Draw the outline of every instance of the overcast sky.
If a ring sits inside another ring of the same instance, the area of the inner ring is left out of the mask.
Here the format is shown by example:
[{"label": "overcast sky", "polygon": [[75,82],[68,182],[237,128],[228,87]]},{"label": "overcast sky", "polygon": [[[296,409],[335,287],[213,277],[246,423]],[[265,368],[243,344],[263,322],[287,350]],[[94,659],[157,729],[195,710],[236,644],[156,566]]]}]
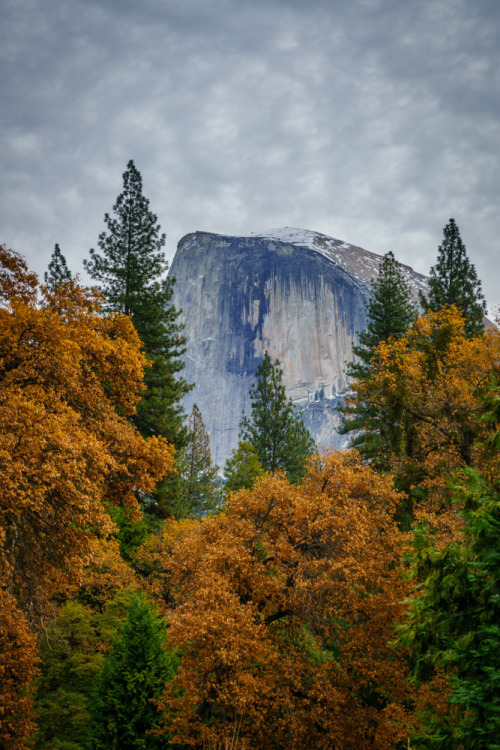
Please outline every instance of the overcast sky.
[{"label": "overcast sky", "polygon": [[82,272],[82,262],[104,228],[103,218],[122,189],[122,175],[130,158],[142,174],[144,191],[167,236],[167,255],[171,261],[180,237],[195,230],[242,235],[274,227],[289,226],[316,230],[381,254],[391,249],[399,260],[426,274],[435,262],[445,223],[454,216],[490,306],[500,304],[500,0],[1,0],[0,47],[0,241],[26,256],[32,269],[43,274],[57,241],[73,272]]}]

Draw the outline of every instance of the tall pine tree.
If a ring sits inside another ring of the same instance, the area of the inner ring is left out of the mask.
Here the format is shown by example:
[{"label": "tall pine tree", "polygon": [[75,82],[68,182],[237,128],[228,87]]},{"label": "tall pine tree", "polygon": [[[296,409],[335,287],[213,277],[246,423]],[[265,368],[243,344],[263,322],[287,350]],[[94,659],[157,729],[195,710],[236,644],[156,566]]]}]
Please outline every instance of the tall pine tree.
[{"label": "tall pine tree", "polygon": [[461,239],[459,229],[454,219],[450,219],[443,231],[443,241],[438,250],[438,259],[436,265],[431,268],[429,283],[429,296],[420,295],[420,301],[425,310],[437,311],[454,304],[466,319],[466,332],[469,337],[481,334],[484,329],[483,318],[487,310],[485,301],[481,289],[481,283],[477,276],[474,265],[470,263],[466,253],[466,248]]},{"label": "tall pine tree", "polygon": [[66,259],[62,253],[58,244],[56,242],[48,268],[48,271],[44,273],[44,282],[50,291],[54,291],[59,283],[71,280],[72,275],[67,265]]},{"label": "tall pine tree", "polygon": [[[91,277],[100,283],[105,300],[105,308],[111,312],[120,312],[130,316],[143,344],[146,355],[152,365],[145,373],[146,390],[140,402],[134,421],[143,436],[161,435],[167,438],[178,451],[186,445],[188,435],[181,399],[192,388],[179,374],[184,367],[185,339],[179,319],[179,312],[172,303],[174,278],[162,278],[169,268],[162,249],[165,243],[165,234],[161,234],[157,218],[149,209],[149,200],[143,196],[141,175],[131,159],[123,176],[123,192],[119,195],[113,208],[114,216],[104,215],[107,230],[100,234],[98,243],[101,253],[91,248],[89,260],[84,261],[85,268]],[[148,507],[161,516],[175,515],[178,502],[179,483],[172,477],[167,477],[155,489],[153,503]]]},{"label": "tall pine tree", "polygon": [[[404,277],[401,266],[392,252],[387,252],[380,264],[378,278],[371,283],[371,295],[366,305],[367,327],[359,336],[359,344],[353,347],[353,353],[358,357],[358,361],[347,364],[347,373],[352,379],[369,380],[374,350],[378,344],[390,338],[402,338],[415,319],[416,311],[409,284]],[[378,452],[380,442],[387,427],[383,419],[379,419],[373,404],[367,403],[360,399],[353,398],[340,408],[343,417],[339,432],[343,434],[354,432],[349,444],[360,451],[365,457],[370,458]],[[374,429],[374,425],[380,426]]]},{"label": "tall pine tree", "polygon": [[131,159],[123,176],[123,192],[119,195],[113,208],[114,216],[106,213],[104,219],[108,231],[103,231],[99,236],[98,244],[102,254],[91,248],[90,253],[90,260],[84,260],[84,266],[90,276],[101,284],[107,307],[111,311],[131,316],[138,331],[142,334],[142,324],[147,323],[143,301],[144,295],[167,270],[168,266],[162,249],[165,244],[166,234],[160,234],[160,226],[157,222],[157,217],[149,210],[149,200],[142,195],[142,177]]},{"label": "tall pine tree", "polygon": [[256,372],[256,381],[250,391],[251,411],[250,417],[243,416],[240,427],[240,438],[253,446],[262,467],[266,471],[272,472],[283,470],[291,481],[297,481],[304,473],[307,459],[314,451],[314,442],[299,416],[295,414],[291,401],[286,398],[285,387],[282,383],[283,372],[277,359],[273,364],[269,355],[266,351],[263,360]]}]

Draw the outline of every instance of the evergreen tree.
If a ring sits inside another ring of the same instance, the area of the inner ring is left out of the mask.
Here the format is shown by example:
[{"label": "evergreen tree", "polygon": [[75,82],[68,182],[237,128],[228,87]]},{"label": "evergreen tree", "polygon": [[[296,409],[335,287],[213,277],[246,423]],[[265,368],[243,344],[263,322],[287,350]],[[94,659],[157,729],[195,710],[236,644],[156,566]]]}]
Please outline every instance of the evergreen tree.
[{"label": "evergreen tree", "polygon": [[147,313],[144,304],[144,293],[167,271],[167,264],[162,249],[165,244],[166,234],[160,234],[160,226],[157,222],[157,217],[149,209],[149,200],[142,195],[142,177],[131,159],[123,176],[123,191],[118,197],[113,209],[115,217],[105,214],[104,220],[108,230],[103,232],[99,236],[98,244],[102,254],[91,248],[90,253],[90,260],[84,260],[84,267],[92,278],[100,282],[108,310],[131,316],[140,334],[141,323],[148,324]]},{"label": "evergreen tree", "polygon": [[[84,261],[84,265],[90,276],[101,284],[105,300],[105,309],[129,315],[142,341],[146,355],[152,365],[145,373],[146,390],[139,404],[134,423],[143,436],[160,435],[166,437],[178,451],[186,445],[188,435],[181,399],[192,388],[179,374],[184,367],[185,339],[179,319],[179,312],[172,303],[174,278],[161,279],[169,268],[162,250],[165,243],[165,235],[161,234],[157,218],[149,209],[149,200],[143,196],[141,175],[131,159],[123,176],[123,190],[113,207],[114,215],[105,214],[106,231],[101,233],[98,242],[101,254],[94,249],[90,250],[90,260]],[[149,509],[161,516],[173,515],[178,501],[179,484],[173,475],[166,477],[156,488]]]},{"label": "evergreen tree", "polygon": [[[415,319],[416,310],[412,297],[410,285],[404,277],[401,266],[395,258],[392,252],[388,252],[381,262],[377,279],[371,282],[371,295],[366,305],[367,328],[359,334],[359,344],[353,347],[353,352],[358,358],[357,362],[347,363],[347,374],[352,378],[366,380],[370,378],[371,364],[375,349],[381,342],[391,338],[402,338]],[[379,453],[380,441],[384,439],[383,434],[387,426],[377,413],[375,406],[359,399],[349,402],[340,408],[343,418],[339,430],[339,434],[355,433],[350,441],[350,445],[360,451],[363,456],[370,458]]]},{"label": "evergreen tree", "polygon": [[246,441],[240,441],[237,447],[232,450],[230,458],[227,459],[224,470],[224,475],[225,479],[224,488],[226,492],[235,491],[244,488],[251,489],[256,479],[265,473],[260,463],[256,452],[252,445]]},{"label": "evergreen tree", "polygon": [[50,291],[54,291],[58,284],[62,282],[71,280],[72,275],[67,265],[66,259],[62,253],[58,244],[56,242],[48,268],[48,272],[44,272],[44,282]]},{"label": "evergreen tree", "polygon": [[304,473],[307,459],[314,451],[314,443],[300,417],[296,415],[291,401],[286,399],[285,387],[282,383],[282,371],[279,361],[272,362],[267,351],[256,372],[256,382],[250,390],[251,417],[242,416],[240,438],[253,446],[262,467],[266,471],[272,472],[283,470],[291,481],[297,481]]},{"label": "evergreen tree", "polygon": [[146,601],[139,596],[133,599],[127,619],[117,640],[113,643],[98,677],[92,706],[94,750],[141,750],[165,747],[165,738],[146,733],[158,727],[160,716],[154,702],[162,693],[166,683],[172,680],[177,666],[177,659],[172,653],[165,650],[166,629],[164,619],[154,613]]},{"label": "evergreen tree", "polygon": [[183,450],[179,459],[179,466],[181,471],[182,489],[182,499],[185,506],[186,515],[202,515],[215,509],[219,503],[220,489],[217,475],[219,467],[212,465],[209,437],[198,406],[194,404],[188,422],[189,435],[187,445]]},{"label": "evergreen tree", "polygon": [[478,420],[488,427],[488,433],[479,443],[481,450],[481,471],[469,467],[461,471],[451,486],[453,499],[458,505],[464,528],[460,536],[442,549],[434,543],[432,529],[418,527],[414,535],[413,574],[417,592],[406,623],[400,627],[399,644],[412,651],[414,677],[417,684],[431,681],[437,669],[450,676],[449,712],[427,710],[423,717],[423,731],[417,739],[418,747],[433,749],[500,750],[500,475],[498,457],[500,446],[500,394],[498,376],[494,374],[482,399],[484,410]]},{"label": "evergreen tree", "polygon": [[35,737],[35,750],[91,750],[92,742],[90,704],[95,681],[104,661],[103,644],[109,644],[124,623],[133,595],[129,589],[120,592],[106,605],[104,613],[96,612],[76,601],[66,601],[60,614],[40,636],[38,649],[42,664],[42,673],[37,685],[36,711],[38,730]]},{"label": "evergreen tree", "polygon": [[450,707],[448,713],[428,711],[424,717],[422,734],[416,738],[417,747],[450,750],[457,748],[498,750],[500,746],[500,546],[500,495],[497,488],[472,469],[467,469],[462,486],[455,486],[456,498],[465,503],[461,512],[465,520],[464,541],[456,541],[441,550],[436,549],[428,532],[419,529],[415,536],[415,572],[421,595],[415,599],[409,621],[401,630],[400,643],[413,651],[415,679],[425,683],[433,678],[436,667],[449,674],[452,689],[449,698]]},{"label": "evergreen tree", "polygon": [[369,376],[370,369],[369,364],[373,355],[373,349],[381,342],[391,337],[398,338],[404,335],[416,317],[416,310],[412,300],[411,286],[404,277],[401,265],[395,258],[393,253],[390,251],[384,255],[380,265],[377,279],[371,281],[371,295],[366,305],[367,328],[359,334],[359,344],[353,347],[353,353],[359,358],[359,362],[349,363],[347,369],[348,375],[356,378]]},{"label": "evergreen tree", "polygon": [[480,283],[474,265],[470,263],[466,253],[466,248],[462,241],[458,227],[453,218],[449,220],[443,231],[444,236],[442,244],[438,247],[438,260],[436,265],[431,268],[429,283],[429,296],[420,295],[420,301],[424,309],[435,311],[454,304],[466,319],[466,332],[469,337],[481,334],[484,329],[483,318],[487,310]]}]

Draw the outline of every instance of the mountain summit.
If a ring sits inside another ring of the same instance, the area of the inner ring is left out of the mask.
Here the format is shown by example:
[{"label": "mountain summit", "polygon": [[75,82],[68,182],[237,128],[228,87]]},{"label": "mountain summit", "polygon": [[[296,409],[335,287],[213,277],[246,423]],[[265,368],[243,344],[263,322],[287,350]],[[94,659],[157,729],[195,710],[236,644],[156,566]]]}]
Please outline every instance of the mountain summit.
[{"label": "mountain summit", "polygon": [[[210,436],[213,458],[221,467],[237,443],[242,412],[250,413],[249,390],[265,351],[281,362],[287,394],[302,413],[305,423],[317,443],[339,445],[339,437],[336,433],[338,400],[348,384],[344,363],[353,359],[352,347],[366,324],[364,307],[370,293],[370,279],[376,278],[382,257],[361,248],[316,232],[286,227],[253,234],[247,237],[236,237],[200,232],[191,233],[180,240],[170,273],[176,278],[174,304],[181,309],[187,344],[185,379],[196,384],[194,390],[185,397],[184,406],[188,413],[194,402],[198,405]],[[407,267],[403,267],[414,289],[426,289],[426,278]]]}]

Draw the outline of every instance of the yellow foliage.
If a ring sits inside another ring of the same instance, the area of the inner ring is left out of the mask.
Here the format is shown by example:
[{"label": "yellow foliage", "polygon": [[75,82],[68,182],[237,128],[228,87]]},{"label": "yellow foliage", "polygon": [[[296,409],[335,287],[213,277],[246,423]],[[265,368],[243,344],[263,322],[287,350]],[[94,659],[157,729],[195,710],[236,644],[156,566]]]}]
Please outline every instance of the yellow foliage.
[{"label": "yellow foliage", "polygon": [[208,738],[214,745],[228,736],[237,721],[241,746],[265,748],[375,747],[381,750],[392,748],[404,735],[408,719],[403,706],[407,693],[403,655],[392,652],[387,645],[394,623],[402,614],[407,590],[396,569],[405,539],[391,519],[398,497],[388,480],[380,478],[352,452],[326,454],[313,459],[310,476],[299,486],[290,484],[282,475],[268,475],[257,480],[253,489],[231,494],[222,515],[207,518],[178,535],[172,521],[165,540],[156,542],[157,567],[162,567],[163,598],[172,608],[166,610],[171,642],[182,650],[182,663],[171,688],[167,689],[162,702],[167,725],[179,741],[200,748]]},{"label": "yellow foliage", "polygon": [[24,750],[32,745],[28,740],[35,728],[31,713],[34,695],[33,681],[38,674],[37,667],[39,659],[36,654],[36,638],[28,628],[22,613],[18,609],[14,598],[0,587],[0,746],[6,750]]},{"label": "yellow foliage", "polygon": [[448,510],[447,494],[448,480],[454,471],[465,466],[482,466],[486,459],[481,446],[489,428],[479,419],[484,410],[483,398],[494,377],[500,374],[500,331],[494,327],[488,329],[484,334],[471,339],[465,337],[464,320],[455,307],[421,316],[403,338],[386,340],[378,346],[371,364],[371,374],[369,379],[354,381],[352,401],[371,405],[390,438],[381,444],[381,450],[386,451],[384,465],[397,475],[408,477],[423,490],[427,499],[419,511],[435,518]]},{"label": "yellow foliage", "polygon": [[[22,257],[0,247],[0,487],[0,595],[15,603],[16,627],[24,639],[22,648],[29,651],[26,623],[35,629],[40,627],[54,591],[82,583],[82,570],[104,552],[97,539],[105,539],[114,528],[106,508],[110,503],[126,505],[137,512],[136,492],[149,492],[173,464],[173,448],[163,439],[144,440],[129,422],[141,393],[146,358],[141,351],[141,344],[129,318],[117,315],[107,317],[100,315],[100,297],[79,287],[72,280],[59,285],[56,291],[39,290],[35,275],[29,272]],[[116,549],[107,546],[107,562],[114,556],[109,577],[124,580],[131,574],[119,566]],[[0,649],[7,664],[15,662],[15,639],[2,639]],[[16,692],[19,711],[24,711],[23,695]]]}]

